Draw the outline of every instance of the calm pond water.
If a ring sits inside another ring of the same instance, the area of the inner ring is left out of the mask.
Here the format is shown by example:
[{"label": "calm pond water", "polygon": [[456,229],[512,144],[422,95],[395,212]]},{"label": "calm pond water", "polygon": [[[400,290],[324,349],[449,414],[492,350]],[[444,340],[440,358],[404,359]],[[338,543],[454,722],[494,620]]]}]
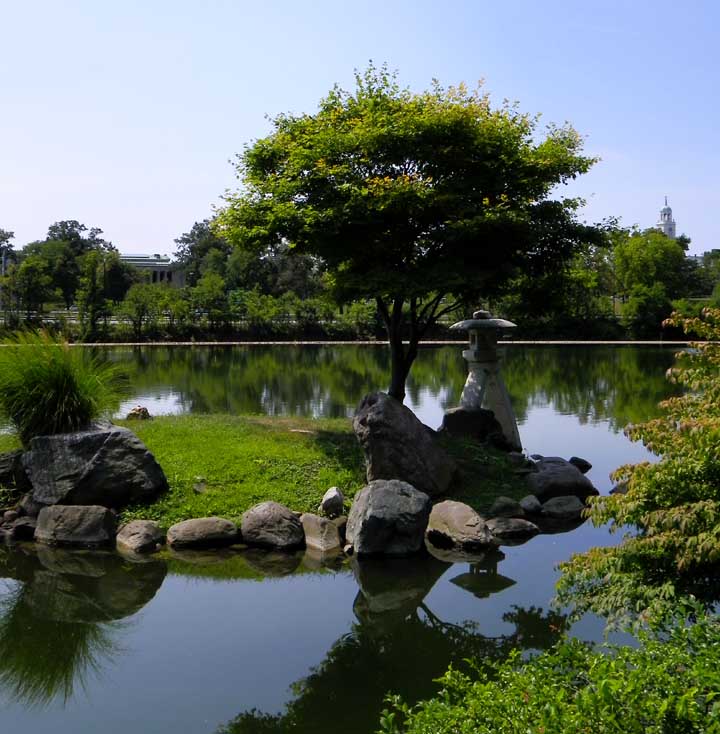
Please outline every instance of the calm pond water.
[{"label": "calm pond water", "polygon": [[[309,554],[219,553],[165,553],[144,563],[131,563],[113,554],[72,553],[27,547],[0,553],[0,732],[125,734],[129,726],[144,733],[255,734],[286,731],[367,734],[375,730],[385,694],[393,690],[412,700],[434,694],[433,678],[470,655],[501,659],[515,646],[530,652],[548,647],[568,627],[563,613],[549,610],[558,562],[593,545],[616,542],[604,529],[583,525],[572,532],[540,536],[479,563],[446,564],[430,557],[389,562],[321,561]],[[286,347],[149,348],[111,350],[110,357],[131,367],[134,394],[124,407],[142,403],[153,412],[220,412],[348,416],[366,390],[385,387],[388,357],[381,347]],[[655,403],[672,393],[663,376],[673,357],[673,349],[616,347],[506,347],[504,373],[519,419],[522,438],[527,452],[584,456],[595,464],[589,476],[603,493],[610,488],[608,473],[619,464],[647,459],[646,451],[623,437],[622,426],[656,415]],[[443,409],[457,403],[466,372],[458,346],[422,350],[408,393],[408,403],[430,426],[439,424]],[[601,620],[586,616],[570,632],[586,640],[602,638]]]}]

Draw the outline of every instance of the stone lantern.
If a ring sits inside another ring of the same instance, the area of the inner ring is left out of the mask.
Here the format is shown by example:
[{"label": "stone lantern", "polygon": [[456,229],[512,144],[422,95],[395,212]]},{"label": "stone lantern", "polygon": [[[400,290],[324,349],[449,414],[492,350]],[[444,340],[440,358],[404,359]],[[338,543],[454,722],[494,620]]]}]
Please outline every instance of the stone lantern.
[{"label": "stone lantern", "polygon": [[468,363],[469,373],[461,397],[461,407],[469,411],[484,409],[493,411],[507,441],[517,450],[521,450],[521,443],[516,419],[505,384],[500,373],[500,364],[497,352],[497,340],[503,331],[516,328],[516,324],[506,320],[492,317],[489,312],[480,310],[473,313],[473,318],[456,323],[449,328],[456,330],[464,330],[469,332],[469,347],[463,351],[463,356]]}]

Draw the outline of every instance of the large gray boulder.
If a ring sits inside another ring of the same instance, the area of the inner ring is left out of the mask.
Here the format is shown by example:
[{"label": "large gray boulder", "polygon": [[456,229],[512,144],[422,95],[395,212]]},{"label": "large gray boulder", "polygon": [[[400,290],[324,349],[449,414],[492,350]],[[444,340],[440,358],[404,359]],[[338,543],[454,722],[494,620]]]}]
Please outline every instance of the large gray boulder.
[{"label": "large gray boulder", "polygon": [[365,454],[368,481],[391,479],[398,479],[431,496],[447,494],[456,471],[456,464],[437,444],[430,429],[418,420],[411,410],[386,394],[377,392],[367,395],[362,401],[353,420],[353,428]]},{"label": "large gray boulder", "polygon": [[235,524],[225,518],[209,517],[185,520],[170,527],[167,534],[167,543],[174,548],[200,548],[221,547],[233,544],[238,541],[238,530]]},{"label": "large gray boulder", "polygon": [[484,518],[469,506],[460,502],[447,500],[433,506],[429,519],[426,534],[428,542],[436,548],[445,549],[459,549],[466,552],[484,551],[497,547],[498,543],[488,529]]},{"label": "large gray boulder", "polygon": [[244,543],[261,547],[274,548],[286,550],[301,547],[304,542],[304,533],[302,524],[299,518],[285,506],[273,501],[266,501],[251,508],[242,515],[241,532]]},{"label": "large gray boulder", "polygon": [[339,525],[333,520],[310,513],[305,513],[300,518],[304,534],[306,547],[310,549],[314,549],[324,553],[332,551],[340,551],[342,547]]},{"label": "large gray boulder", "polygon": [[118,550],[133,553],[144,553],[153,552],[159,549],[164,540],[164,534],[156,522],[147,520],[134,520],[122,526],[119,530],[116,539],[116,543]]},{"label": "large gray boulder", "polygon": [[431,509],[431,501],[428,495],[405,482],[398,480],[376,480],[371,482],[356,495],[348,517],[346,532],[347,542],[353,546],[356,555],[378,555],[401,556],[417,552],[422,548],[424,535]]},{"label": "large gray boulder", "polygon": [[541,457],[536,464],[538,471],[527,476],[527,481],[531,492],[543,503],[552,498],[564,496],[575,496],[582,500],[600,494],[587,477],[575,466],[561,457]]},{"label": "large gray boulder", "polygon": [[115,539],[116,521],[115,514],[105,507],[96,505],[86,506],[67,506],[55,505],[41,509],[38,516],[35,537],[36,542],[51,545],[84,548],[95,548],[112,545]]},{"label": "large gray boulder", "polygon": [[29,450],[23,456],[23,465],[32,484],[32,500],[43,505],[101,505],[112,508],[120,508],[130,503],[155,500],[168,486],[163,471],[153,456],[135,434],[123,427],[106,425],[80,432],[41,436],[32,439]]}]

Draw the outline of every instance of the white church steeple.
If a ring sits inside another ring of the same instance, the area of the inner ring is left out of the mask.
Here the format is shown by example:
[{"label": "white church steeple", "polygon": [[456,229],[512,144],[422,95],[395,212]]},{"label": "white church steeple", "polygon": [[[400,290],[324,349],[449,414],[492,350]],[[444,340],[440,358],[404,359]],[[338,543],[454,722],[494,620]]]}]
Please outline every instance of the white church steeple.
[{"label": "white church steeple", "polygon": [[667,201],[667,196],[665,196],[665,205],[660,212],[660,219],[657,226],[667,237],[674,239],[676,238],[676,223],[672,215],[672,210]]}]

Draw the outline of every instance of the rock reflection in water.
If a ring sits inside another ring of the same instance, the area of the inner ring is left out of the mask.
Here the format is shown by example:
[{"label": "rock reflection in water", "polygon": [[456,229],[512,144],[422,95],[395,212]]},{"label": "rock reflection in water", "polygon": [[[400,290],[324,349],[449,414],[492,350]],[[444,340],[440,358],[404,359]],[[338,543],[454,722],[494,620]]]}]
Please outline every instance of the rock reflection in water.
[{"label": "rock reflection in water", "polygon": [[56,698],[68,701],[78,687],[82,688],[89,674],[97,674],[119,649],[117,634],[122,626],[120,621],[135,614],[154,597],[166,574],[166,565],[158,560],[134,565],[111,553],[73,552],[42,547],[37,553],[20,550],[9,552],[0,551],[0,578],[7,579],[7,592],[0,593],[0,690],[7,697],[28,705],[43,705]]},{"label": "rock reflection in water", "polygon": [[[320,734],[342,731],[346,734],[365,734],[376,729],[387,693],[398,693],[411,702],[437,693],[436,679],[451,665],[462,668],[467,657],[490,660],[504,659],[513,648],[545,648],[555,642],[566,628],[565,617],[535,608],[512,608],[502,619],[516,627],[512,634],[496,637],[484,636],[475,622],[452,623],[441,620],[429,607],[425,599],[438,580],[453,565],[428,555],[406,559],[352,559],[351,566],[359,587],[353,606],[356,622],[347,633],[335,642],[319,665],[292,686],[293,697],[282,714],[265,714],[254,710],[245,712],[218,730],[218,734],[265,734],[296,731]],[[474,583],[458,583],[476,596],[486,596],[500,591],[513,581],[497,574],[497,562],[504,556],[497,554],[490,559],[474,558],[470,573]],[[468,575],[464,573],[454,578],[456,582]]]}]

